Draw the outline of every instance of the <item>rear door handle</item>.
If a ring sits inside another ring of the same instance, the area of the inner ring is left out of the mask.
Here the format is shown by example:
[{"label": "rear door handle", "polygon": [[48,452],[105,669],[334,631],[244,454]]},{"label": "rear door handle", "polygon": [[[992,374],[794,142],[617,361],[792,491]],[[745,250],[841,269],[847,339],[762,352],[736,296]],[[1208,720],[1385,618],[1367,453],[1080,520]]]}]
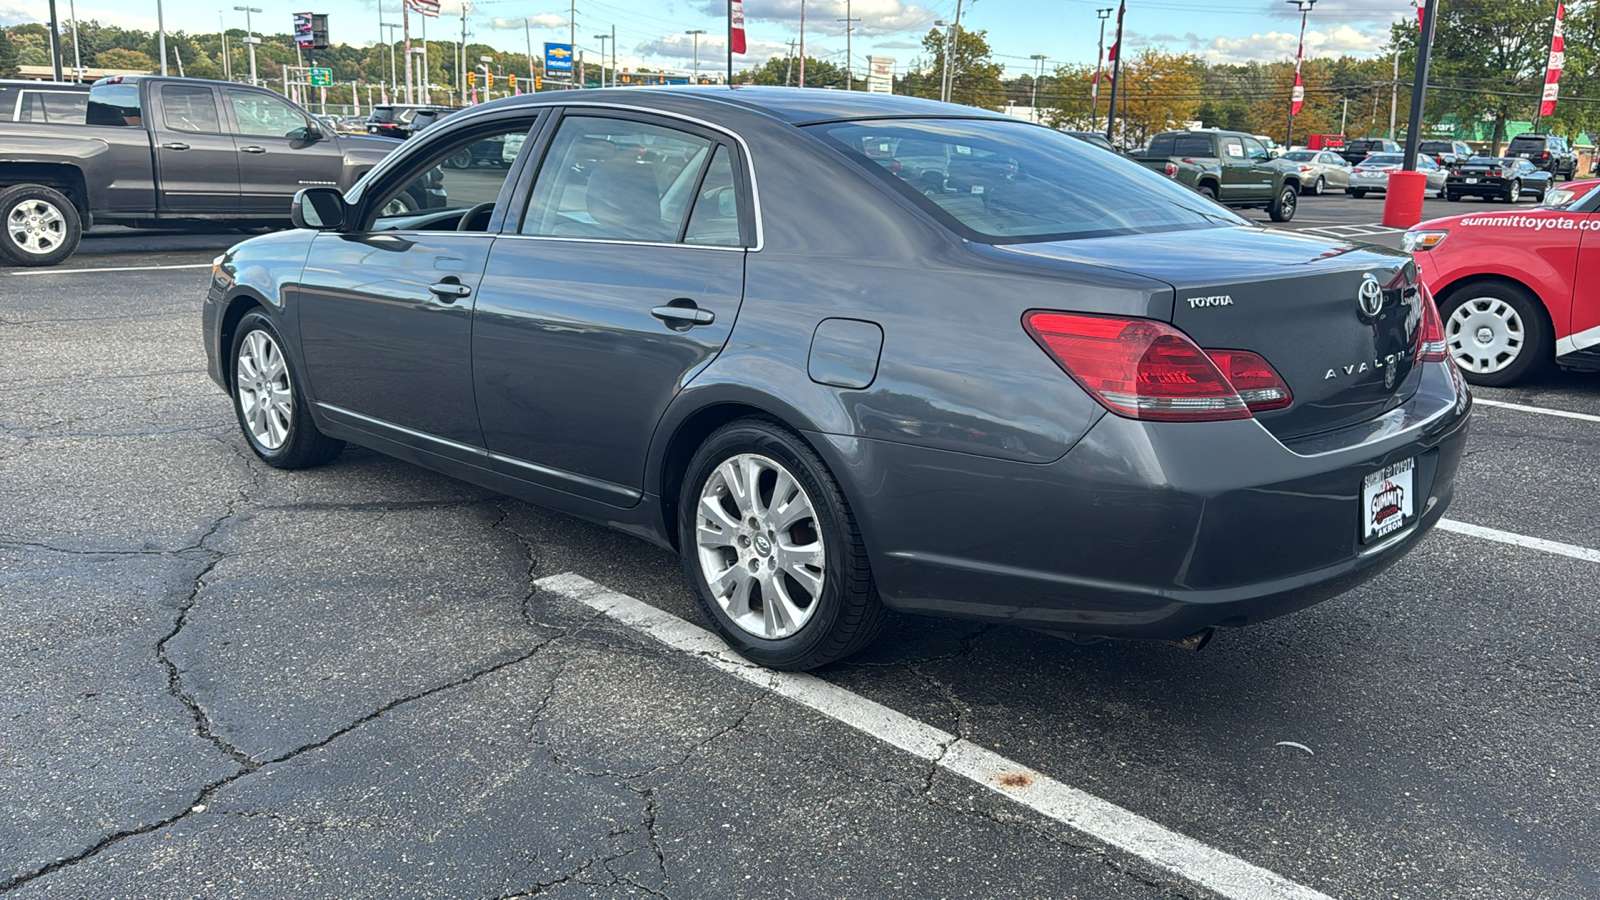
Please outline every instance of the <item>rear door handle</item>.
[{"label": "rear door handle", "polygon": [[669,305],[652,308],[651,315],[670,324],[677,323],[688,323],[692,325],[708,325],[714,323],[714,314],[709,310],[701,309],[695,306],[673,306]]},{"label": "rear door handle", "polygon": [[256,154],[262,154],[267,152],[265,148],[258,146],[245,146],[247,147],[240,148],[241,152]]},{"label": "rear door handle", "polygon": [[470,287],[461,283],[447,280],[431,285],[429,289],[445,303],[453,303],[455,300],[469,296],[473,291]]},{"label": "rear door handle", "polygon": [[182,142],[170,142],[162,145],[163,148],[178,151],[185,151],[190,149],[190,145]]}]

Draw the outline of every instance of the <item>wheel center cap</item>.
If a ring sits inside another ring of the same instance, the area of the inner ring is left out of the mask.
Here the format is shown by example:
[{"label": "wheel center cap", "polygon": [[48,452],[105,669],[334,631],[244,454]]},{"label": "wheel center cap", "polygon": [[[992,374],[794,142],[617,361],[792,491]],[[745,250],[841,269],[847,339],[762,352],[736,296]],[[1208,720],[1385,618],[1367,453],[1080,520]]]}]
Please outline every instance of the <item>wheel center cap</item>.
[{"label": "wheel center cap", "polygon": [[763,556],[767,556],[771,554],[772,550],[772,544],[765,535],[757,535],[754,539],[754,545],[758,553]]},{"label": "wheel center cap", "polygon": [[1476,333],[1476,338],[1479,343],[1486,344],[1490,343],[1493,339],[1493,330],[1486,326],[1481,326]]}]

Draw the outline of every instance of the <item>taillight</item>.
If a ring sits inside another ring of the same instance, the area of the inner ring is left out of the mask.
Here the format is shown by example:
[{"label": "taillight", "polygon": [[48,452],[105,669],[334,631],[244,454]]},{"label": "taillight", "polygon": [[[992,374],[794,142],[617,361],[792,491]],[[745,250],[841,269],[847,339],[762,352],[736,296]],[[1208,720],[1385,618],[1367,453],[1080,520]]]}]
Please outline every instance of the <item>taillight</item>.
[{"label": "taillight", "polygon": [[901,171],[903,167],[901,162],[897,160],[891,162],[889,171],[897,173]]},{"label": "taillight", "polygon": [[1300,165],[1298,168],[1301,173],[1309,173],[1313,171],[1315,167],[1308,165]]},{"label": "taillight", "polygon": [[1032,337],[1070,376],[1104,407],[1116,414],[1132,419],[1181,422],[1229,420],[1252,417],[1248,405],[1212,359],[1182,332],[1165,323],[1147,319],[1037,311],[1026,314],[1023,323]]},{"label": "taillight", "polygon": [[1238,350],[1209,350],[1205,351],[1252,412],[1258,412],[1288,407],[1292,402],[1292,395],[1283,379],[1264,358],[1253,352]]},{"label": "taillight", "polygon": [[1352,174],[1357,174],[1362,173],[1366,171],[1363,167],[1357,166],[1352,169]]},{"label": "taillight", "polygon": [[1551,154],[1547,151],[1541,153],[1541,159],[1549,159]]},{"label": "taillight", "polygon": [[1164,171],[1167,177],[1171,178],[1175,178],[1179,172],[1177,165],[1169,161],[1164,164]]},{"label": "taillight", "polygon": [[1422,307],[1422,317],[1419,332],[1416,359],[1418,363],[1447,361],[1448,355],[1442,321],[1433,297],[1424,284],[1419,286],[1419,301]]}]

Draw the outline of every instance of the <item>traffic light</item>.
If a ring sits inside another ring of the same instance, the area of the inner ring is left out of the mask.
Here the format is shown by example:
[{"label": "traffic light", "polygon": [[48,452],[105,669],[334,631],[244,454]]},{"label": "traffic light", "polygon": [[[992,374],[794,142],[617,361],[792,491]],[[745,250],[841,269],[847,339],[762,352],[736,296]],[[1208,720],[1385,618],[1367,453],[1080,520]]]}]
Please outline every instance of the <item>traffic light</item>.
[{"label": "traffic light", "polygon": [[516,87],[517,82],[516,81],[517,76],[513,73],[508,76],[509,82],[509,87],[514,90]]},{"label": "traffic light", "polygon": [[476,76],[477,72],[468,72],[468,79],[469,85],[475,87],[477,82]]},{"label": "traffic light", "polygon": [[494,77],[493,72],[485,72],[485,88],[493,88]]}]

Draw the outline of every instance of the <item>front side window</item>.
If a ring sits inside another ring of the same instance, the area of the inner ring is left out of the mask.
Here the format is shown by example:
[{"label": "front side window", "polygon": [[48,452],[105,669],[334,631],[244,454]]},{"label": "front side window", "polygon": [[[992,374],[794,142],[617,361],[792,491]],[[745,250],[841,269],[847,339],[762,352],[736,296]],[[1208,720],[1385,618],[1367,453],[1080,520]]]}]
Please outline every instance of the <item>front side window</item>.
[{"label": "front side window", "polygon": [[1245,150],[1241,139],[1234,137],[1229,137],[1221,139],[1225,157],[1236,159],[1241,159],[1245,158]]},{"label": "front side window", "polygon": [[374,230],[430,230],[485,231],[512,166],[505,165],[504,147],[509,138],[524,139],[533,123],[532,119],[516,119],[428,139],[425,149],[371,188],[378,198],[370,208],[375,216]]},{"label": "front side window", "polygon": [[671,128],[637,121],[588,116],[569,116],[562,120],[535,181],[531,200],[520,230],[524,235],[662,242],[677,242],[714,146],[710,140]]},{"label": "front side window", "polygon": [[172,84],[167,84],[161,88],[161,99],[163,116],[167,129],[192,133],[218,133],[222,131],[214,94],[211,88]]},{"label": "front side window", "polygon": [[[859,166],[883,181],[963,238],[988,243],[1010,243],[1241,225],[1246,221],[1214,206],[1194,192],[1142,166],[1056,132],[1026,123],[1001,120],[924,119],[829,123],[806,126]],[[942,148],[936,156],[949,161],[939,182],[925,181],[913,165],[883,165],[859,149],[880,141],[902,146],[913,141]]]},{"label": "front side window", "polygon": [[1243,141],[1248,157],[1253,160],[1265,160],[1269,158],[1268,152],[1263,144],[1255,139],[1246,138],[1241,140]]},{"label": "front side window", "polygon": [[282,100],[254,91],[229,90],[228,93],[237,123],[239,135],[255,137],[304,138],[307,134],[307,120],[297,109]]}]

